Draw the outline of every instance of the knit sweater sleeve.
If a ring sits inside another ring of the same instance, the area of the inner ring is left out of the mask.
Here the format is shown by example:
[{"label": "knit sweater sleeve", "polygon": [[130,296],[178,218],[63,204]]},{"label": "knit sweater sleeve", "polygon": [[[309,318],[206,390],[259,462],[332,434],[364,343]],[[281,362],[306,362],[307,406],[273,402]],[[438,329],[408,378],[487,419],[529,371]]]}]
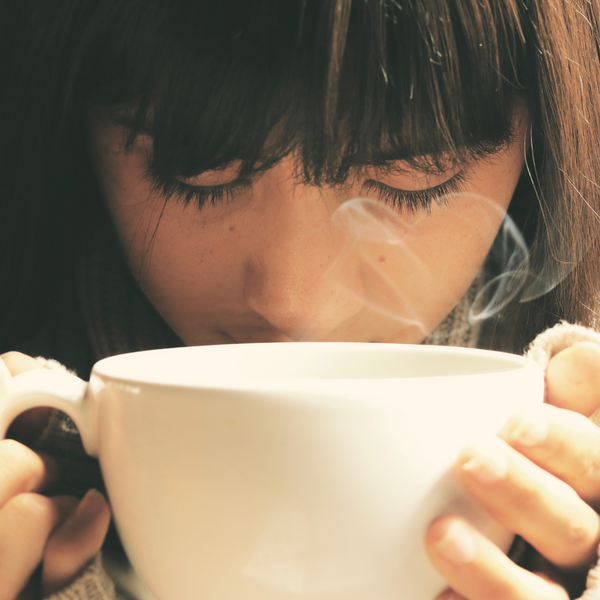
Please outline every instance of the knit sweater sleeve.
[{"label": "knit sweater sleeve", "polygon": [[45,600],[125,600],[116,593],[114,585],[104,570],[102,564],[101,554],[99,552],[77,579],[68,587],[46,598]]}]

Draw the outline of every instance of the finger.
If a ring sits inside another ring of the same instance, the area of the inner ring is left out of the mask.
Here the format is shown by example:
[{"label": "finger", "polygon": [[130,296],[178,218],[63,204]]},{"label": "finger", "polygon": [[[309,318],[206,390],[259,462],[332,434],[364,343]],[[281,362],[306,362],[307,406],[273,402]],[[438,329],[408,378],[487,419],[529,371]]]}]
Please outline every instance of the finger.
[{"label": "finger", "polygon": [[58,471],[55,461],[48,455],[40,454],[13,440],[0,440],[0,508],[11,498],[20,493],[37,491],[57,480]]},{"label": "finger", "polygon": [[0,355],[0,357],[8,368],[13,377],[26,371],[44,369],[45,367],[39,363],[33,358],[20,352],[12,351]]},{"label": "finger", "polygon": [[579,342],[555,355],[549,362],[546,373],[546,386],[548,403],[561,408],[569,409],[584,415],[589,416],[600,407],[600,345],[589,342]]},{"label": "finger", "polygon": [[97,490],[90,490],[72,513],[52,535],[49,540],[45,551],[42,575],[42,585],[45,596],[51,594],[65,587],[77,578],[80,573],[99,551],[106,535],[110,521],[110,508],[103,496]]},{"label": "finger", "polygon": [[0,600],[13,600],[25,585],[42,558],[46,543],[52,531],[66,516],[76,503],[75,499],[65,497],[49,498],[37,494],[25,493],[12,497],[0,511],[0,582]]},{"label": "finger", "polygon": [[563,568],[574,569],[591,563],[595,559],[600,536],[600,516],[578,496],[574,490],[562,481],[530,461],[499,438],[493,437],[482,443],[470,445],[462,451],[457,462],[457,469],[462,482],[467,491],[484,506],[498,522],[525,539],[550,561]]},{"label": "finger", "polygon": [[537,465],[561,479],[574,489],[581,498],[596,508],[600,508],[600,428],[580,414],[548,405],[543,405],[534,410],[512,415],[499,433],[500,437]]},{"label": "finger", "polygon": [[426,536],[426,548],[431,561],[457,594],[469,600],[568,600],[568,594],[559,586],[517,566],[507,556],[463,519],[455,516],[446,516],[435,521],[430,527]]}]

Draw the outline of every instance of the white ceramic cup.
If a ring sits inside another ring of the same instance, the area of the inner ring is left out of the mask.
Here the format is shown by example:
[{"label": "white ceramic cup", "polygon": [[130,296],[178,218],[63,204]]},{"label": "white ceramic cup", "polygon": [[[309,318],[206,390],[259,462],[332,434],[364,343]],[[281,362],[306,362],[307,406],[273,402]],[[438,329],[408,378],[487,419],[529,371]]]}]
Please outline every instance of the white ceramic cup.
[{"label": "white ceramic cup", "polygon": [[22,374],[9,381],[0,410],[0,435],[16,415],[32,406],[49,405],[67,412],[78,426],[88,453],[99,458],[118,530],[133,567],[159,600],[431,600],[446,586],[426,558],[423,540],[428,525],[438,514],[457,513],[465,516],[506,551],[512,537],[464,493],[450,468],[462,447],[476,436],[495,434],[512,412],[543,401],[542,370],[532,361],[508,354],[459,348],[353,343],[288,343],[196,347],[134,353],[108,358],[95,364],[89,384],[63,372],[42,370]]}]

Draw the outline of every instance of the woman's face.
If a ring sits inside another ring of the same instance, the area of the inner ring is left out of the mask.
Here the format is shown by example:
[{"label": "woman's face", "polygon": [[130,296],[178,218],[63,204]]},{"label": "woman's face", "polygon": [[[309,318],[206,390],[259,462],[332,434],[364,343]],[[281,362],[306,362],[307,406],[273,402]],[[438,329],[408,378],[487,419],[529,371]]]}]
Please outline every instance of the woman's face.
[{"label": "woman's face", "polygon": [[[105,199],[130,266],[146,296],[186,345],[302,340],[418,343],[442,321],[469,287],[481,267],[504,216],[523,166],[527,119],[523,110],[516,114],[516,133],[511,143],[494,154],[461,167],[449,167],[447,171],[426,174],[398,161],[387,169],[370,167],[358,171],[344,186],[319,188],[299,182],[293,155],[243,185],[238,185],[236,165],[183,181],[189,186],[231,191],[231,195],[201,208],[172,198],[168,201],[155,192],[146,173],[153,140],[140,136],[132,153],[123,152],[124,129],[99,111],[89,121],[89,135],[93,162]],[[391,200],[397,193],[419,204],[430,192],[418,192],[438,187],[431,192],[451,192],[444,202],[431,201],[431,209],[392,206]]]}]

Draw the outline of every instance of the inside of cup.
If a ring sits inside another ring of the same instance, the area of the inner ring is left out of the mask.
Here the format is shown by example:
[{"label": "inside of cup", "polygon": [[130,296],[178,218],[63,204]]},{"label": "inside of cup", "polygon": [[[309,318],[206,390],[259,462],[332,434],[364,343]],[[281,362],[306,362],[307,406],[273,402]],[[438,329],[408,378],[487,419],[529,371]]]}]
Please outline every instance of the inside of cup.
[{"label": "inside of cup", "polygon": [[193,347],[132,353],[106,359],[97,364],[96,370],[113,377],[167,383],[194,384],[210,382],[231,384],[236,381],[286,379],[378,379],[452,376],[497,373],[524,368],[524,359],[510,354],[461,348],[380,344],[344,343],[272,343]]}]

